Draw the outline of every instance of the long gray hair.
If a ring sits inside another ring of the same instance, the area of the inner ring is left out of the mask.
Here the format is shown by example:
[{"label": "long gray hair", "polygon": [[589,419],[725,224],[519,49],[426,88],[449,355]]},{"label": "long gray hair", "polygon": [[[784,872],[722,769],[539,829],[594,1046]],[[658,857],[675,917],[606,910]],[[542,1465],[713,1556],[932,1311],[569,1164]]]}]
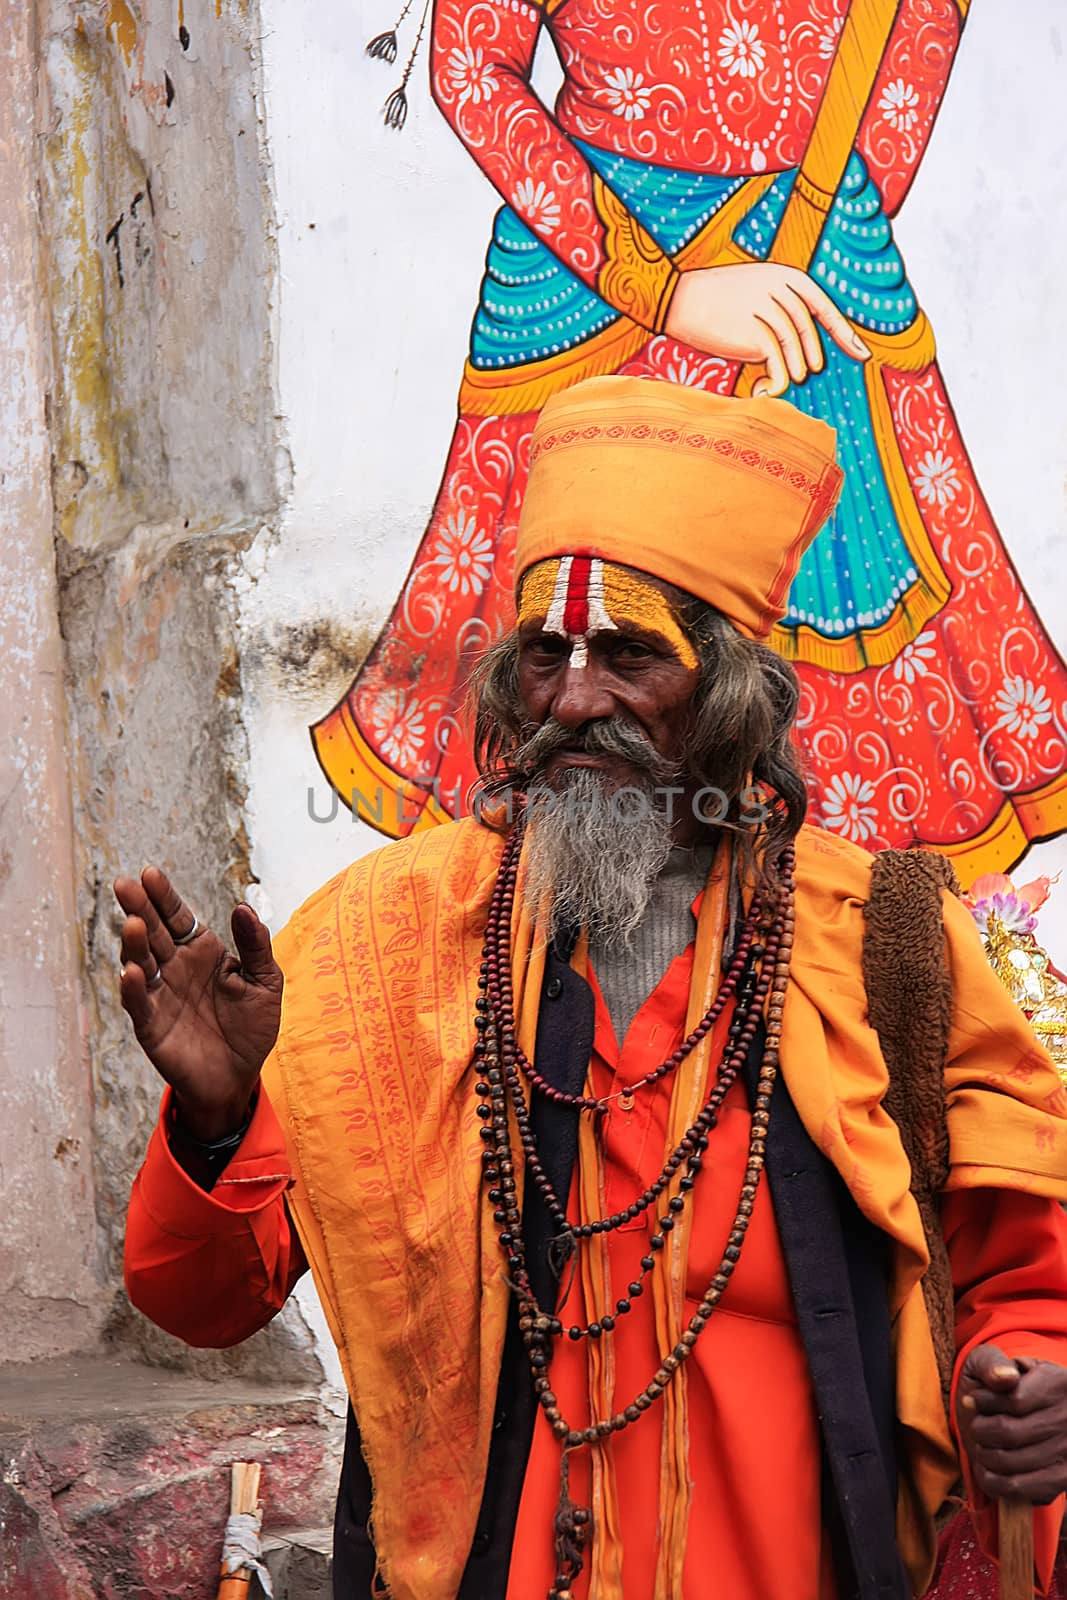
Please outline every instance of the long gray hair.
[{"label": "long gray hair", "polygon": [[[783,850],[792,842],[805,818],[808,796],[792,731],[799,703],[799,684],[794,668],[769,647],[742,635],[721,613],[699,601],[687,599],[677,608],[698,656],[699,673],[678,779],[721,792],[728,800],[728,809],[718,825],[736,830],[744,858],[765,893],[775,894],[779,887],[776,866]],[[532,731],[519,690],[519,639],[513,632],[487,651],[471,673],[468,702],[473,716],[475,757],[480,775],[478,788],[487,798],[523,788],[526,775],[518,770],[512,758]],[[760,791],[759,819],[753,794]]]}]

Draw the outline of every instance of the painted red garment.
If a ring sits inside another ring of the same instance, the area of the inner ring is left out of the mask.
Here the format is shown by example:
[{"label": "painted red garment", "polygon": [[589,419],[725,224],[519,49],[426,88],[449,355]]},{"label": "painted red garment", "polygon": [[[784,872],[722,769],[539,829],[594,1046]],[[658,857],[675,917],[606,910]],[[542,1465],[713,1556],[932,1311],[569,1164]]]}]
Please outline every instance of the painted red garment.
[{"label": "painted red garment", "polygon": [[[672,339],[635,291],[635,270],[620,271],[585,147],[646,164],[648,171],[754,178],[795,168],[804,152],[853,0],[671,0],[667,6],[620,1],[438,0],[434,8],[432,78],[435,99],[471,156],[537,244],[603,303],[607,324],[583,345],[528,361],[531,375],[563,361],[569,383],[586,374],[578,355],[612,333],[617,312],[649,335],[624,355],[589,354],[590,372],[611,370],[733,394],[740,365]],[[805,656],[797,662],[803,690],[798,726],[818,821],[869,848],[927,843],[953,853],[963,880],[1010,867],[1031,839],[1053,836],[1067,824],[1067,674],[1011,564],[966,449],[930,340],[927,355],[885,359],[875,433],[880,460],[914,510],[944,582],[947,600],[916,623],[894,653],[848,669]],[[512,626],[514,543],[536,410],[549,392],[519,364],[513,391],[473,401],[468,371],[438,495],[397,604],[345,697],[314,729],[318,759],[342,799],[384,832],[395,836],[462,809],[477,769],[461,709],[472,658]],[[957,0],[903,0],[853,144],[888,219],[896,215],[914,179],[947,88],[966,10]],[[550,35],[565,75],[552,109],[538,99],[529,76],[541,30]],[[803,386],[842,431],[858,425],[825,373]],[[505,302],[513,296],[505,277],[484,294]],[[552,302],[572,303],[567,288],[553,287]],[[867,559],[879,560],[878,535],[872,531]]]},{"label": "painted red garment", "polygon": [[[604,228],[594,203],[592,170],[574,140],[663,167],[731,176],[785,171],[800,165],[835,57],[849,0],[734,0],[728,9],[716,0],[673,0],[665,11],[635,9],[621,0],[576,0],[539,6],[524,0],[489,6],[477,0],[438,0],[434,13],[431,69],[435,100],[470,154],[519,217],[592,289],[603,291],[599,273],[605,262]],[[858,138],[859,148],[891,214],[898,209],[916,171],[936,116],[959,36],[957,0],[905,0]],[[563,84],[551,115],[529,85],[534,53],[542,28],[549,34],[564,68]],[[910,89],[901,105],[891,86],[899,81]]]},{"label": "painted red garment", "polygon": [[[749,1600],[752,1593],[789,1595],[791,1600],[829,1600],[834,1593],[820,1534],[817,1433],[810,1388],[768,1195],[762,1190],[740,1265],[690,1364],[690,1432],[694,1493],[686,1567],[688,1585],[708,1569],[716,1571],[719,1600]],[[127,1286],[135,1306],[168,1331],[196,1346],[227,1346],[251,1335],[279,1309],[307,1264],[283,1203],[289,1175],[282,1131],[264,1093],[242,1146],[211,1195],[198,1189],[175,1162],[165,1139],[169,1094],[131,1198],[126,1244]],[[1009,1354],[1028,1353],[1067,1362],[1067,1227],[1056,1203],[1011,1191],[972,1190],[946,1195],[943,1214],[958,1299],[961,1357],[976,1343],[994,1339]],[[599,993],[594,1064],[598,1090],[631,1080],[673,1051],[681,1038],[693,956],[690,945],[639,1011],[619,1052]],[[748,1118],[741,1092],[734,1089],[710,1148],[708,1171],[696,1190],[689,1291],[695,1304],[713,1274],[733,1214],[746,1146]],[[647,1418],[616,1441],[628,1589],[651,1595],[648,1573],[655,1556],[655,1507],[658,1497],[658,1430]],[[542,1600],[550,1578],[547,1539],[558,1480],[558,1447],[538,1425],[520,1515],[509,1600]],[[607,1127],[608,1207],[615,1211],[660,1168],[669,1087],[662,1085],[626,1112],[612,1111]],[[643,1389],[659,1360],[652,1342],[651,1298],[642,1296],[618,1333],[619,1388]],[[581,1415],[583,1371],[581,1348],[565,1341],[553,1369],[553,1383],[567,1414]],[[643,1252],[641,1223],[612,1238],[612,1283],[625,1284]],[[1036,1515],[1041,1572],[1050,1574],[1061,1510],[1058,1504]],[[969,1591],[952,1589],[959,1550],[949,1552],[938,1600],[961,1600]],[[574,1290],[562,1316],[582,1320]],[[988,1512],[981,1512],[983,1536],[994,1537]],[[768,1481],[783,1486],[768,1497]]]}]

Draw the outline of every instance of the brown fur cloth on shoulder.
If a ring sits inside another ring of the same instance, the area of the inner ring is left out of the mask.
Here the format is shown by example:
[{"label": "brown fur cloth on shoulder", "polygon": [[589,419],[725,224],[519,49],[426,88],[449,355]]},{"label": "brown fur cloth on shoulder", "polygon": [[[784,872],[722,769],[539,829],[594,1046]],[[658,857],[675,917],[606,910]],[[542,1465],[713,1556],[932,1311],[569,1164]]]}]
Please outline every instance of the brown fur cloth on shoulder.
[{"label": "brown fur cloth on shoulder", "polygon": [[945,1400],[947,1405],[955,1355],[954,1302],[950,1266],[940,1221],[940,1197],[949,1173],[949,1150],[944,1083],[944,1067],[952,1015],[952,986],[946,960],[941,890],[961,891],[950,861],[930,850],[911,849],[883,851],[874,857],[863,950],[863,971],[870,1022],[877,1032],[890,1077],[884,1107],[897,1124],[912,1171],[911,1189],[920,1211],[931,1259],[922,1283]]}]

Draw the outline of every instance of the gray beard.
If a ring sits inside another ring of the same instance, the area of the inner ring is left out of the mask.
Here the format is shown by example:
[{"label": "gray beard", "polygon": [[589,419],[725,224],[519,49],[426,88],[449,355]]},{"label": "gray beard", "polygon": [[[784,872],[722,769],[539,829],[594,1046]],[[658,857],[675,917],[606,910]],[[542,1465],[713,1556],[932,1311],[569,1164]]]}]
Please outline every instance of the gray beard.
[{"label": "gray beard", "polygon": [[636,780],[623,791],[614,791],[597,771],[577,768],[567,771],[551,791],[531,789],[525,855],[526,860],[525,903],[541,930],[553,938],[583,928],[606,951],[625,949],[645,915],[655,882],[665,868],[673,842],[669,815],[655,800],[653,782]]}]

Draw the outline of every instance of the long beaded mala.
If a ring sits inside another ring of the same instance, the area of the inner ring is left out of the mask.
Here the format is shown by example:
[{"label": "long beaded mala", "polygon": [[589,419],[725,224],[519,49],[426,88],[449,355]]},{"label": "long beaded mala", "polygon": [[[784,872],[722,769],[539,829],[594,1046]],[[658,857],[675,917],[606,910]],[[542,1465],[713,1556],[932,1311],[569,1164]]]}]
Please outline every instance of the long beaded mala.
[{"label": "long beaded mala", "polygon": [[[571,1501],[569,1486],[570,1455],[629,1427],[658,1400],[690,1355],[722,1296],[739,1261],[763,1171],[772,1092],[778,1069],[781,1023],[794,930],[794,852],[790,847],[778,861],[781,892],[774,906],[764,908],[755,897],[727,972],[713,1005],[675,1053],[624,1092],[630,1095],[672,1073],[707,1034],[733,995],[737,1002],[716,1080],[700,1113],[667,1159],[658,1178],[627,1209],[590,1223],[572,1224],[539,1159],[522,1085],[524,1075],[534,1091],[583,1112],[602,1115],[610,1101],[557,1091],[537,1073],[517,1043],[510,970],[510,926],[523,833],[521,820],[508,837],[490,904],[475,1020],[478,1114],[483,1121],[483,1175],[509,1277],[519,1305],[519,1325],[529,1361],[537,1400],[562,1448],[560,1493],[555,1520],[556,1573],[547,1600],[570,1600],[592,1530],[592,1511]],[[612,1417],[574,1430],[561,1412],[548,1375],[553,1340],[565,1334],[560,1318],[539,1306],[527,1271],[509,1122],[509,1102],[524,1153],[526,1173],[539,1190],[558,1230],[561,1260],[590,1236],[610,1232],[652,1207],[684,1165],[685,1171],[657,1222],[639,1273],[611,1309],[583,1326],[575,1323],[565,1330],[571,1340],[602,1338],[631,1310],[694,1189],[721,1106],[746,1061],[766,1006],[766,1037],[752,1115],[748,1155],[734,1220],[717,1270],[689,1324],[645,1388]]]}]

